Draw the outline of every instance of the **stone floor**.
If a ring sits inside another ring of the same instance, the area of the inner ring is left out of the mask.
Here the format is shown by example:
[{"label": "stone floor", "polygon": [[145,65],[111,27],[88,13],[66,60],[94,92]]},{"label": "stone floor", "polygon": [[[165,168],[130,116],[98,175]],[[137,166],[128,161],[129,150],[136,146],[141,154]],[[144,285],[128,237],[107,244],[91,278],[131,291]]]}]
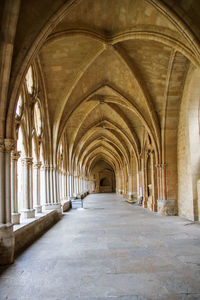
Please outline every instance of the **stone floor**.
[{"label": "stone floor", "polygon": [[1,267],[0,288],[0,300],[14,300],[77,300],[84,299],[93,300],[164,299],[169,300],[173,299],[184,300],[200,299],[200,226],[180,217],[161,217],[140,207],[126,202],[120,197],[113,194],[102,194],[98,195],[89,195],[84,201],[84,209],[72,210],[64,215],[61,221],[52,228],[15,260],[14,264],[5,269]]}]

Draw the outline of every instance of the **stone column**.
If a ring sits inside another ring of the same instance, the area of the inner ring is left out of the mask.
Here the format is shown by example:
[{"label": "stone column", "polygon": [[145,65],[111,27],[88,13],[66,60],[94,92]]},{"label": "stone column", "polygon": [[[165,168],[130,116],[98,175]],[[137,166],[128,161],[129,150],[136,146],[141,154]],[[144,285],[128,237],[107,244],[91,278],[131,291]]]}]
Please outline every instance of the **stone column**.
[{"label": "stone column", "polygon": [[59,181],[60,171],[58,168],[56,171],[56,178],[57,192],[57,202],[60,202],[60,182]]},{"label": "stone column", "polygon": [[161,187],[161,191],[162,199],[159,199],[157,202],[157,206],[158,214],[164,216],[173,216],[175,213],[175,202],[174,200],[170,200],[166,199],[166,164],[160,164],[160,171],[162,180],[161,181],[162,186]]},{"label": "stone column", "polygon": [[37,213],[41,213],[42,211],[41,199],[41,195],[40,182],[41,182],[40,169],[42,164],[41,162],[37,162],[33,164],[34,176],[34,194],[34,207]]},{"label": "stone column", "polygon": [[5,147],[3,139],[2,142],[0,139],[0,224],[6,223],[5,208]]},{"label": "stone column", "polygon": [[46,171],[44,163],[41,167],[41,204],[44,205],[47,203],[46,200],[47,202],[46,197],[47,199],[46,194]]},{"label": "stone column", "polygon": [[73,198],[73,175],[70,174],[70,198]]},{"label": "stone column", "polygon": [[8,264],[13,262],[14,258],[14,245],[15,239],[13,231],[13,225],[11,222],[11,174],[10,170],[11,152],[15,146],[15,141],[11,139],[1,139],[0,142],[0,264]]},{"label": "stone column", "polygon": [[66,171],[63,170],[63,179],[62,177],[63,183],[63,200],[65,201],[67,197],[66,190],[66,184],[67,186],[66,179]]},{"label": "stone column", "polygon": [[76,187],[77,195],[80,195],[79,180],[79,176],[77,176],[76,181]]},{"label": "stone column", "polygon": [[48,204],[51,204],[51,197],[50,182],[50,167],[47,163],[46,168],[46,178],[47,184],[46,182],[47,190],[47,198]]},{"label": "stone column", "polygon": [[50,193],[51,203],[53,204],[55,202],[54,199],[54,178],[53,180],[54,174],[54,170],[53,165],[50,165]]},{"label": "stone column", "polygon": [[67,200],[70,200],[70,176],[68,171],[67,174]]},{"label": "stone column", "polygon": [[57,179],[57,170],[55,166],[53,168],[53,183],[54,197],[54,203],[57,203],[58,201],[58,194]]},{"label": "stone column", "polygon": [[16,151],[12,151],[11,154],[11,199],[12,217],[12,223],[15,224],[20,224],[20,214],[18,210],[18,191],[17,172],[17,162],[20,156],[20,152]]},{"label": "stone column", "polygon": [[24,219],[31,218],[35,218],[35,209],[33,209],[33,200],[32,181],[32,157],[27,157],[22,159],[23,169],[23,208],[21,212],[22,216]]}]

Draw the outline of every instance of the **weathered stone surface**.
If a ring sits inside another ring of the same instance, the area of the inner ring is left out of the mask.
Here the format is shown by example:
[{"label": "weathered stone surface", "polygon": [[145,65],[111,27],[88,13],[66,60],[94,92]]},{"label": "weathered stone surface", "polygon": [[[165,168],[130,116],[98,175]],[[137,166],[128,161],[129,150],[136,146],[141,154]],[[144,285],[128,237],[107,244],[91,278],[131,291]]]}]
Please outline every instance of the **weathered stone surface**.
[{"label": "weathered stone surface", "polygon": [[158,210],[158,214],[162,216],[174,216],[175,212],[174,211],[174,200],[158,200],[157,202]]},{"label": "weathered stone surface", "polygon": [[71,202],[69,199],[68,201],[62,202],[62,208],[63,212],[65,212],[69,210],[70,210],[70,209],[72,206]]},{"label": "weathered stone surface", "polygon": [[60,218],[59,213],[55,210],[50,212],[29,221],[28,223],[19,225],[20,226],[15,226],[14,234],[15,240],[15,253],[17,253],[21,251],[28,246],[35,240],[56,223]]},{"label": "weathered stone surface", "polygon": [[4,224],[0,225],[0,265],[4,265],[8,264],[13,263],[14,259],[14,254],[15,240],[13,230],[13,225],[11,224]]},{"label": "weathered stone surface", "polygon": [[173,216],[166,218],[155,214],[141,207],[130,205],[120,196],[112,194],[102,194],[98,195],[89,195],[84,201],[84,210],[71,210],[63,216],[61,220],[30,247],[15,259],[15,263],[5,269],[1,269],[0,290],[2,299],[12,300],[43,299],[55,300],[59,299],[76,300],[112,300],[144,299],[149,300],[190,300],[199,299],[200,291],[199,265],[200,255],[199,251],[200,243],[200,229],[199,224],[194,224],[183,218]]}]

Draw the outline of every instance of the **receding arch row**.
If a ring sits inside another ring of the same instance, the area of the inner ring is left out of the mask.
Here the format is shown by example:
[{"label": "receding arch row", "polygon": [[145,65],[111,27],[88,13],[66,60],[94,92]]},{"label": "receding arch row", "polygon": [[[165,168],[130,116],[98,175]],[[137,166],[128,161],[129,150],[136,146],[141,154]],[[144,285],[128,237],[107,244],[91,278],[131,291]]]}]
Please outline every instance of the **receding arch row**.
[{"label": "receding arch row", "polygon": [[[80,2],[76,0],[71,0],[64,4],[50,17],[48,21],[39,32],[35,39],[30,46],[28,52],[26,47],[21,55],[21,62],[23,63],[18,63],[13,72],[17,75],[13,77],[10,89],[10,102],[6,119],[6,129],[5,129],[7,137],[12,137],[12,130],[9,126],[12,120],[12,113],[14,109],[17,97],[19,93],[20,87],[22,83],[29,66],[35,58],[39,50],[48,36],[57,25],[72,8]],[[187,40],[191,43],[198,53],[198,48],[199,44],[192,31],[182,18],[178,15],[163,3],[160,0],[156,1],[152,0],[148,0],[149,5],[150,4],[168,18],[170,23],[175,24],[178,31],[185,36]],[[5,119],[5,117],[1,115],[1,119]],[[4,131],[4,127],[2,127],[2,134]]]},{"label": "receding arch row", "polygon": [[[142,114],[136,106],[120,92],[115,90],[116,89],[112,89],[114,92],[118,94],[118,97],[120,97],[121,101],[118,101],[116,98],[112,97],[105,97],[105,104],[107,105],[120,116],[120,112],[117,112],[115,108],[111,105],[113,104],[124,107],[128,109],[138,117],[143,125],[149,133],[151,137],[154,142],[155,147],[157,150],[157,160],[159,156],[158,148],[159,149],[160,142],[161,141],[156,139],[155,134],[152,128],[144,118]],[[70,116],[68,121],[67,119],[65,125],[62,130],[62,134],[64,133],[67,127],[70,128],[70,123],[69,121],[73,119],[74,115],[82,105],[85,105],[89,100],[91,107],[87,108],[87,112],[83,118],[82,116],[82,120],[79,120],[79,124],[77,126],[75,135],[70,137],[71,139],[71,145],[75,144],[74,143],[76,138],[76,135],[81,127],[83,125],[84,121],[94,108],[98,106],[100,102],[99,101],[99,100],[94,97],[96,93],[97,93],[99,89],[97,89],[89,94],[89,95],[82,100]],[[137,137],[133,136],[133,131],[130,130],[131,135],[135,145],[138,145],[137,141]],[[71,146],[70,155],[72,155],[73,147]],[[109,88],[111,88],[110,85]]]}]

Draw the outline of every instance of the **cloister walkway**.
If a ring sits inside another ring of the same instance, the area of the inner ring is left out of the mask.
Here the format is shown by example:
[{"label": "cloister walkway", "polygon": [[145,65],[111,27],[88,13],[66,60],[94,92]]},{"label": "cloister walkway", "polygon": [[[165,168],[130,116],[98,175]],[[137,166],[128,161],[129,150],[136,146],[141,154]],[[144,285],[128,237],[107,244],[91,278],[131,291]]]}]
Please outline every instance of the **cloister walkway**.
[{"label": "cloister walkway", "polygon": [[146,299],[188,299],[200,299],[200,226],[180,217],[161,217],[141,207],[125,202],[123,198],[114,194],[94,194],[86,197],[84,201],[84,209],[72,210],[64,215],[60,221],[16,259],[13,265],[1,270],[0,285],[0,299],[15,300],[62,300],[76,300],[80,299],[97,300],[107,299],[111,300]]}]

